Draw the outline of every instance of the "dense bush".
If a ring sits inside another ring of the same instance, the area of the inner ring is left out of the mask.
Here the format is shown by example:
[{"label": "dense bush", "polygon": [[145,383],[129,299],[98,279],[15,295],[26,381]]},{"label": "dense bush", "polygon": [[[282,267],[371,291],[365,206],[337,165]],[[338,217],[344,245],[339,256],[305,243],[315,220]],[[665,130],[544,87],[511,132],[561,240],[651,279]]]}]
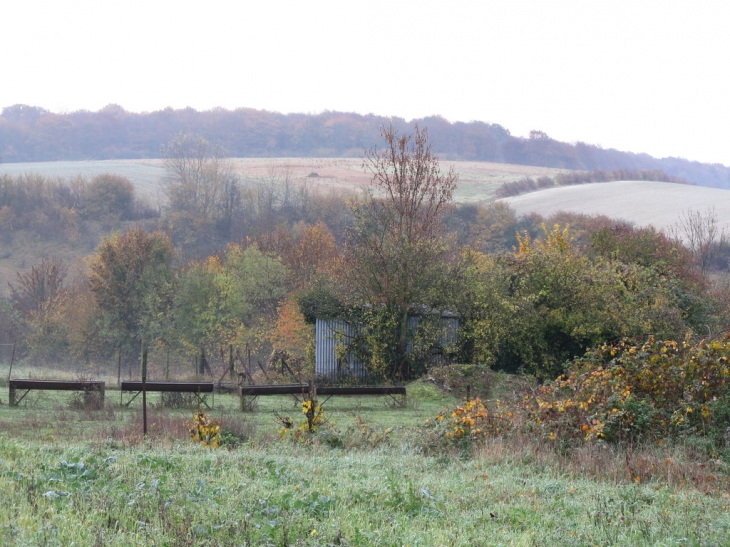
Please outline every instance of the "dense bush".
[{"label": "dense bush", "polygon": [[549,438],[600,440],[611,442],[630,442],[680,437],[705,437],[718,449],[726,447],[730,433],[730,339],[726,336],[721,340],[693,342],[664,341],[651,337],[642,345],[623,343],[601,346],[586,353],[584,357],[575,360],[565,375],[541,387],[538,395],[526,401],[529,417],[528,425]]},{"label": "dense bush", "polygon": [[651,267],[627,263],[593,254],[574,244],[569,229],[556,226],[552,230],[545,227],[543,237],[534,239],[527,234],[519,235],[519,247],[512,254],[491,256],[469,251],[462,256],[460,287],[456,299],[462,319],[462,330],[460,334],[461,358],[466,362],[481,362],[509,372],[523,371],[534,374],[543,380],[552,380],[563,372],[565,363],[606,341],[655,334],[664,338],[682,338],[691,328],[693,293],[668,272],[661,273]]}]

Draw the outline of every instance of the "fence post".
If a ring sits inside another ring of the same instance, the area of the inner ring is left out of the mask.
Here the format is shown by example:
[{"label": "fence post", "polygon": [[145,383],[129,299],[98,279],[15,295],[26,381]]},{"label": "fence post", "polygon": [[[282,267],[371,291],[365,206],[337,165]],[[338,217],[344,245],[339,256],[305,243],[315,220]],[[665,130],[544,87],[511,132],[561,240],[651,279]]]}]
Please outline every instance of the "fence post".
[{"label": "fence post", "polygon": [[142,344],[142,388],[143,410],[143,434],[145,438],[147,435],[147,412],[146,395],[147,359],[147,347],[143,339]]},{"label": "fence post", "polygon": [[118,350],[118,366],[117,385],[121,387],[121,345]]},{"label": "fence post", "polygon": [[11,358],[8,375],[8,382],[10,381],[12,373],[12,370],[14,362],[14,358],[15,352],[16,342],[14,341],[12,349],[12,353]]}]

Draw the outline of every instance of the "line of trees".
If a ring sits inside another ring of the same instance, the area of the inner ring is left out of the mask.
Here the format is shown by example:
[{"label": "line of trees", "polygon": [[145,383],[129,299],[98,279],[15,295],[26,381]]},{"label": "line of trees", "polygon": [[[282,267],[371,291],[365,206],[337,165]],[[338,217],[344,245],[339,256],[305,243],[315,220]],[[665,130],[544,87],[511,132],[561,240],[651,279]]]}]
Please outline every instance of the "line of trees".
[{"label": "line of trees", "polygon": [[[201,135],[210,142],[225,142],[230,154],[237,157],[358,157],[362,150],[378,143],[380,127],[391,125],[400,133],[408,132],[412,124],[401,118],[326,111],[318,115],[298,114],[283,114],[244,108],[229,110],[218,108],[201,112],[189,108],[178,110],[168,109],[146,113],[128,112],[118,105],[110,105],[96,112],[84,111],[56,114],[35,106],[13,105],[3,109],[0,115],[0,161],[13,162],[159,157],[161,148],[178,134],[190,132]],[[580,142],[572,144],[556,141],[541,131],[533,131],[528,138],[515,137],[499,124],[479,122],[449,122],[438,115],[412,121],[429,129],[434,151],[447,159],[490,161],[591,171],[597,169],[612,171],[621,169],[642,170],[659,170],[701,185],[728,188],[730,184],[730,168],[717,164],[704,164],[679,158],[656,159],[645,154],[628,153]]]},{"label": "line of trees", "polygon": [[625,169],[607,172],[599,169],[589,172],[573,172],[561,173],[552,178],[545,176],[534,179],[530,177],[524,177],[520,180],[504,183],[495,194],[497,198],[503,198],[554,187],[576,185],[600,182],[621,181],[647,181],[668,182],[680,184],[690,184],[686,179],[671,176],[659,170],[633,170]]}]

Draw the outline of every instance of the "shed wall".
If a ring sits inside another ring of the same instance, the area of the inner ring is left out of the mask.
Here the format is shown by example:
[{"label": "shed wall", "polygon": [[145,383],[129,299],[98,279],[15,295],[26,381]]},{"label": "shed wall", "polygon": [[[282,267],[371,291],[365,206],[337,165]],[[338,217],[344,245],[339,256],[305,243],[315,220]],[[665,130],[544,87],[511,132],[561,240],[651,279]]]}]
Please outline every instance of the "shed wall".
[{"label": "shed wall", "polygon": [[[322,319],[317,319],[315,333],[315,375],[321,377],[326,377],[332,381],[349,376],[364,377],[368,375],[365,366],[350,351],[344,360],[337,360],[337,346],[341,344],[345,345],[352,341],[357,334],[357,327],[340,320]],[[451,346],[457,342],[459,321],[458,317],[443,315],[441,319],[441,326],[438,342],[440,348]],[[421,315],[412,315],[408,317],[407,324],[412,336],[416,332],[421,321]],[[440,349],[432,354],[429,360],[432,365],[441,365],[447,362]],[[412,337],[408,344],[407,352],[412,353],[414,348]]]}]

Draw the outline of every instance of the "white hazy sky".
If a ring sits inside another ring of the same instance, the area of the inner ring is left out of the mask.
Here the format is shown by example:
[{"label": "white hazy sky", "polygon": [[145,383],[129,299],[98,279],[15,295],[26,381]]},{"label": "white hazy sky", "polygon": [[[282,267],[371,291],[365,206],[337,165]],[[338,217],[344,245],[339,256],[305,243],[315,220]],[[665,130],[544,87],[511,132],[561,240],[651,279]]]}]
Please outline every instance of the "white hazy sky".
[{"label": "white hazy sky", "polygon": [[135,112],[190,106],[197,109],[248,107],[288,113],[333,110],[413,118],[438,114],[453,122],[477,120],[501,124],[519,137],[536,128],[561,141],[580,141],[623,150],[730,165],[730,1],[600,0],[363,1],[129,0],[0,0],[0,108],[19,103],[44,107],[52,111],[97,110],[113,102]]}]

